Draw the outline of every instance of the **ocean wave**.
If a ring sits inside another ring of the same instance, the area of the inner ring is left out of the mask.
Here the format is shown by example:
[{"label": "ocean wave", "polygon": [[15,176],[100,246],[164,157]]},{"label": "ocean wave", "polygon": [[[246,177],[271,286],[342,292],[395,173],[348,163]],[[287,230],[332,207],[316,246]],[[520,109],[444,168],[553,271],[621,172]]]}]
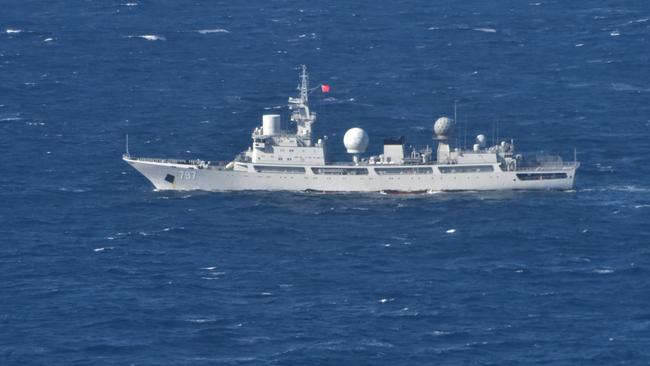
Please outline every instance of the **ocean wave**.
[{"label": "ocean wave", "polygon": [[496,29],[492,28],[475,28],[472,30],[476,31],[488,33],[496,33],[497,31]]},{"label": "ocean wave", "polygon": [[5,31],[6,34],[17,34],[23,32],[21,29],[17,29],[7,28]]},{"label": "ocean wave", "polygon": [[196,30],[197,33],[204,34],[224,33],[231,33],[228,30],[220,28],[215,28],[217,29],[206,29]]},{"label": "ocean wave", "polygon": [[625,185],[623,186],[612,186],[607,188],[606,190],[617,191],[625,192],[638,193],[646,193],[650,192],[650,188],[646,187],[641,187],[633,185]]},{"label": "ocean wave", "polygon": [[603,268],[599,269],[595,269],[594,272],[594,273],[601,274],[610,274],[616,272],[612,269]]},{"label": "ocean wave", "polygon": [[17,117],[13,116],[15,117],[0,117],[0,122],[6,122],[19,121],[23,119],[21,117]]},{"label": "ocean wave", "polygon": [[650,18],[640,18],[642,19],[631,20],[620,25],[623,26],[624,26],[636,24],[648,22],[650,19]]},{"label": "ocean wave", "polygon": [[150,41],[166,41],[166,39],[164,36],[158,35],[148,34],[144,34],[146,35],[130,35],[125,38],[139,38],[144,39]]},{"label": "ocean wave", "polygon": [[79,193],[84,193],[90,191],[90,189],[76,188],[60,187],[58,190],[62,192]]},{"label": "ocean wave", "polygon": [[96,252],[101,252],[107,250],[111,250],[115,248],[111,247],[100,247],[98,248],[94,248],[93,251]]},{"label": "ocean wave", "polygon": [[618,91],[624,91],[643,92],[650,92],[650,88],[646,88],[624,83],[612,83],[611,86],[613,90]]},{"label": "ocean wave", "polygon": [[183,320],[193,323],[204,323],[215,322],[216,320],[216,318],[208,317],[190,317]]},{"label": "ocean wave", "polygon": [[452,332],[444,331],[434,330],[434,331],[427,333],[434,336],[441,336],[450,335],[451,333]]},{"label": "ocean wave", "polygon": [[376,347],[381,348],[392,348],[395,346],[394,345],[388,342],[383,342],[379,340],[375,339],[362,339],[359,344],[362,346]]}]

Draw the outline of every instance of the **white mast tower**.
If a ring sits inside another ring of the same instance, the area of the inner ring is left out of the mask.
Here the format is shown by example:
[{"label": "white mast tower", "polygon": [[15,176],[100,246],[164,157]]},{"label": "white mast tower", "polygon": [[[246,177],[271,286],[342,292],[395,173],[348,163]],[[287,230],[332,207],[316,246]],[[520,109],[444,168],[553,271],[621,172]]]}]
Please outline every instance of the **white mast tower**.
[{"label": "white mast tower", "polygon": [[295,122],[297,126],[297,136],[301,138],[303,143],[307,146],[312,146],[311,136],[312,132],[311,126],[316,120],[316,113],[311,113],[308,105],[309,91],[309,83],[306,65],[301,65],[301,72],[300,76],[301,82],[297,88],[300,92],[299,98],[289,97],[288,101],[290,110],[292,111],[291,117],[291,121]]}]

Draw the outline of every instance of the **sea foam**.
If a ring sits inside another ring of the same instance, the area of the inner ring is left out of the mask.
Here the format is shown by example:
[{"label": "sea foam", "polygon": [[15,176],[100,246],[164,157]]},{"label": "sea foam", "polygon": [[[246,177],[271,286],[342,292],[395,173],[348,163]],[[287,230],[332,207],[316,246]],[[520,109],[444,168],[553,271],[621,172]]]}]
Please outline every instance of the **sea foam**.
[{"label": "sea foam", "polygon": [[202,34],[224,33],[230,33],[228,30],[220,28],[216,28],[218,29],[206,29],[198,30],[195,32]]}]

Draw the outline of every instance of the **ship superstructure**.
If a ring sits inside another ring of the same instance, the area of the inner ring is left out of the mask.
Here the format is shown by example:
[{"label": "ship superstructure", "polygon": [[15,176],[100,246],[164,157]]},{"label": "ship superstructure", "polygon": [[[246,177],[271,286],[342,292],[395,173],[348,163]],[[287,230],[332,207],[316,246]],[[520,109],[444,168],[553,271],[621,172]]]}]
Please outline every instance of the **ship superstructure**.
[{"label": "ship superstructure", "polygon": [[384,139],[383,154],[364,157],[369,140],[368,134],[360,128],[352,128],[346,132],[343,141],[347,151],[352,156],[351,161],[332,163],[327,161],[327,138],[314,139],[312,128],[318,116],[309,107],[309,80],[306,67],[302,66],[300,76],[299,95],[288,99],[291,120],[295,125],[295,131],[282,130],[281,115],[275,114],[262,115],[262,125],[253,129],[251,146],[228,163],[215,163],[199,160],[157,159],[132,157],[127,153],[122,158],[146,177],[158,190],[197,190],[220,191],[251,190],[279,190],[343,192],[418,192],[476,190],[553,189],[565,190],[572,189],[579,161],[564,162],[559,157],[528,159],[515,152],[514,141],[503,141],[488,148],[484,134],[478,135],[471,149],[453,148],[450,142],[455,123],[450,117],[439,117],[432,126],[437,146],[436,153],[430,148],[408,150],[404,137]]}]

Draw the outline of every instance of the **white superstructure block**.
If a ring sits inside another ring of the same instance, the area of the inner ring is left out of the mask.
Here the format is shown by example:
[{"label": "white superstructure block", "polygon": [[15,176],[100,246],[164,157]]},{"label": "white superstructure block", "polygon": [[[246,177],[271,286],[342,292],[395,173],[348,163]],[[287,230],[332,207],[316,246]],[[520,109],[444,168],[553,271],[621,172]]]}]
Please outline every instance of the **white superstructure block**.
[{"label": "white superstructure block", "polygon": [[267,136],[275,136],[281,134],[281,124],[280,115],[275,114],[271,115],[263,115],[263,134]]}]

